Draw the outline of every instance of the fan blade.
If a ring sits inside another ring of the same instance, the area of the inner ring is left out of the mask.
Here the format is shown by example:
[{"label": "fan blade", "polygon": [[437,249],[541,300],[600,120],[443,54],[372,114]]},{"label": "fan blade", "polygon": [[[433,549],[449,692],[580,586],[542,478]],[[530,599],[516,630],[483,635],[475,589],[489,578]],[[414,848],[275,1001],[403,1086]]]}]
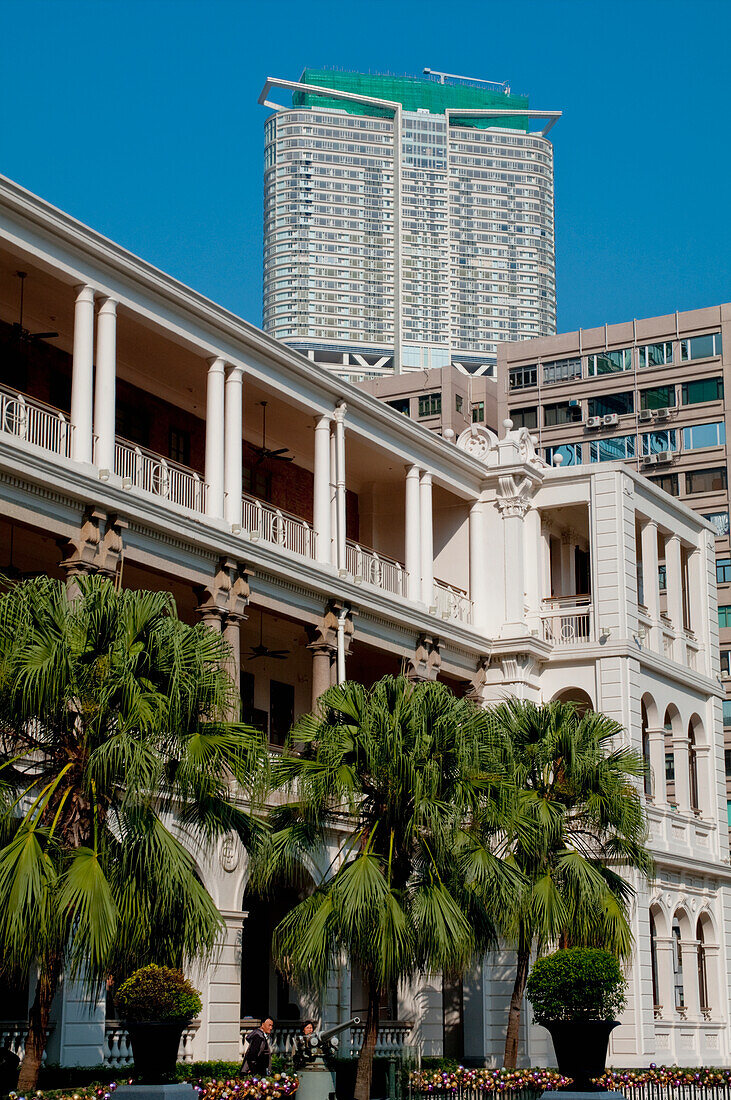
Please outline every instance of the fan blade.
[{"label": "fan blade", "polygon": [[285,453],[290,449],[286,446],[278,449],[268,449],[266,453],[271,457],[276,457]]},{"label": "fan blade", "polygon": [[268,656],[275,659],[284,659],[289,655],[290,651],[286,650],[279,650],[275,651],[270,651]]},{"label": "fan blade", "polygon": [[29,334],[29,339],[35,340],[55,338],[59,336],[59,333],[54,331],[50,331],[48,332],[41,332]]},{"label": "fan blade", "polygon": [[276,460],[281,461],[290,462],[294,461],[294,456],[291,456],[275,454],[272,457]]}]

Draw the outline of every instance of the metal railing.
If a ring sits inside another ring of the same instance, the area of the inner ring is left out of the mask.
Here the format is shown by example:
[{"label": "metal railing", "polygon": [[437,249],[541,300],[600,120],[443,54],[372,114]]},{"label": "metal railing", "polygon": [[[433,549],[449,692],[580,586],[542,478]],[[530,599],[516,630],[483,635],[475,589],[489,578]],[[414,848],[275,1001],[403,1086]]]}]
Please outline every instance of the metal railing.
[{"label": "metal railing", "polygon": [[592,607],[589,596],[573,596],[549,598],[543,600],[542,607],[543,639],[558,647],[591,644],[594,640]]},{"label": "metal railing", "polygon": [[[619,1073],[604,1087],[613,1091],[622,1093],[627,1100],[731,1100],[731,1087],[728,1082],[713,1084],[691,1084],[684,1082],[674,1085],[663,1082],[652,1081],[640,1083],[618,1079]],[[408,1098],[428,1096],[430,1100],[484,1100],[497,1094],[491,1090],[466,1086],[461,1084],[451,1090],[434,1088],[427,1092],[409,1083]],[[512,1090],[505,1089],[498,1094],[506,1100],[537,1100],[543,1092],[542,1088],[521,1088]],[[555,1092],[557,1100],[563,1095],[560,1089]]]},{"label": "metal railing", "polygon": [[362,581],[396,595],[405,596],[407,587],[407,573],[403,565],[398,561],[347,539],[346,544],[346,569],[358,581]]},{"label": "metal railing", "polygon": [[70,457],[72,427],[65,415],[59,410],[24,394],[0,385],[0,431],[24,440],[43,449],[64,457]]},{"label": "metal railing", "polygon": [[315,558],[315,534],[310,525],[302,518],[275,507],[245,493],[242,497],[242,527],[247,537],[254,541],[260,539],[308,558]]},{"label": "metal railing", "polygon": [[444,619],[452,619],[467,623],[472,623],[472,603],[466,591],[441,581],[434,580],[434,603],[438,615]]},{"label": "metal railing", "polygon": [[[113,1068],[130,1066],[134,1061],[130,1039],[127,1031],[119,1021],[107,1020],[105,1025],[104,1048],[104,1064]],[[193,1062],[193,1040],[200,1025],[200,1021],[195,1021],[185,1027],[182,1034],[178,1051],[177,1061],[189,1064]]]},{"label": "metal railing", "polygon": [[192,511],[203,512],[205,508],[205,484],[199,473],[117,436],[115,443],[115,472],[121,479],[125,488],[137,488],[170,501]]}]

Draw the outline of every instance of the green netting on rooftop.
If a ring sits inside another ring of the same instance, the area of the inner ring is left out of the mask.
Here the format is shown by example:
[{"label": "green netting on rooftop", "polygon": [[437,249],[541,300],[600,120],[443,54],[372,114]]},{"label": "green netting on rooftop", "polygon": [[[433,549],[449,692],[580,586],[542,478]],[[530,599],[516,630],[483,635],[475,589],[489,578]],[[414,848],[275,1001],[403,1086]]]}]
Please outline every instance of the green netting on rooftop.
[{"label": "green netting on rooftop", "polygon": [[[443,114],[446,109],[452,110],[483,108],[504,108],[529,109],[528,96],[507,94],[497,90],[424,78],[347,72],[323,69],[305,69],[300,82],[314,86],[334,89],[400,103],[406,111],[426,110],[435,114]],[[293,106],[344,110],[349,114],[389,117],[390,113],[371,106],[305,92],[293,92]],[[496,126],[529,131],[529,119],[509,116],[491,119],[460,118],[452,115],[452,121],[458,124],[483,129]]]}]

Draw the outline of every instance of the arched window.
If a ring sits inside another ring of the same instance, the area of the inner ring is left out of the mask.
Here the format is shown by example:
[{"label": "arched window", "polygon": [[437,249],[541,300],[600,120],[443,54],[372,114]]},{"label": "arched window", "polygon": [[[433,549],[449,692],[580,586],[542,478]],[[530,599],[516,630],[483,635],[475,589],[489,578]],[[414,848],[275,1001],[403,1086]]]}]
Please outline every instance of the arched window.
[{"label": "arched window", "polygon": [[685,1007],[681,934],[680,924],[677,917],[673,917],[672,927],[673,966],[674,988],[674,997],[676,1009]]},{"label": "arched window", "polygon": [[642,753],[645,766],[644,779],[644,793],[647,798],[651,798],[653,794],[652,783],[652,775],[650,765],[650,755],[648,726],[649,724],[646,706],[643,701],[641,705],[642,739]]},{"label": "arched window", "polygon": [[651,964],[653,1003],[654,1009],[656,1016],[662,1007],[660,1002],[659,993],[658,961],[657,956],[657,937],[655,921],[652,913],[650,913],[649,922],[650,936]]},{"label": "arched window", "polygon": [[710,1012],[710,1003],[707,969],[706,947],[702,920],[698,919],[696,931],[697,947],[698,983],[700,1005],[701,1011],[706,1014]]},{"label": "arched window", "polygon": [[697,754],[695,734],[690,723],[688,730],[688,755],[690,806],[692,810],[698,812],[700,808],[699,804],[698,787],[698,775]]}]

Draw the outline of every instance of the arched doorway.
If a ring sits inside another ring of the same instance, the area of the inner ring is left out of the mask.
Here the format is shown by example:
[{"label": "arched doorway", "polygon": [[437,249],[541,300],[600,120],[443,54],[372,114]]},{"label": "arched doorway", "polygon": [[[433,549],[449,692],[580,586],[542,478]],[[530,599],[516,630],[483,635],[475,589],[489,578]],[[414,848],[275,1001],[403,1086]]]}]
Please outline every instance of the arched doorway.
[{"label": "arched doorway", "polygon": [[560,691],[554,695],[551,701],[553,702],[572,703],[576,704],[578,714],[582,716],[588,711],[594,711],[593,701],[587,692],[580,688],[576,687],[570,687]]},{"label": "arched doorway", "polygon": [[243,925],[241,959],[241,1019],[248,1022],[259,1021],[269,1015],[277,1022],[296,1021],[310,1016],[312,1012],[311,1002],[284,978],[276,969],[272,954],[272,933],[284,916],[309,892],[306,888],[278,887],[273,897],[262,899],[247,889],[241,906],[248,915]]}]

